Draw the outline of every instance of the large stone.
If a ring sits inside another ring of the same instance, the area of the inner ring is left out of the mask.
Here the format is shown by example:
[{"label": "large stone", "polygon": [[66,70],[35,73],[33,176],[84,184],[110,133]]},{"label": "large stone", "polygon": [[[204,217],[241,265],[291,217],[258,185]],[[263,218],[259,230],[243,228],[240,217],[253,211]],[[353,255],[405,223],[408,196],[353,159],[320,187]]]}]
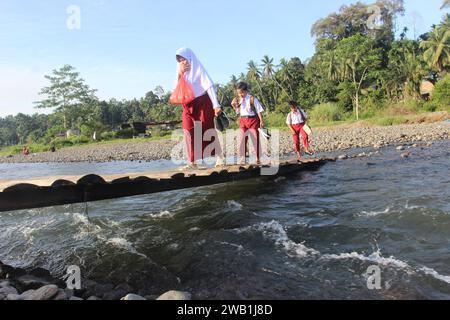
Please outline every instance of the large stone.
[{"label": "large stone", "polygon": [[18,287],[20,287],[21,291],[25,291],[33,289],[38,289],[44,286],[51,284],[50,282],[44,279],[36,277],[30,274],[26,275],[24,275],[16,279],[17,284],[18,282]]},{"label": "large stone", "polygon": [[0,301],[3,300],[7,299],[6,298],[6,295],[0,294]]},{"label": "large stone", "polygon": [[120,300],[131,301],[142,301],[146,300],[145,298],[135,294],[129,294],[127,295]]},{"label": "large stone", "polygon": [[10,285],[10,281],[6,280],[2,280],[4,281],[0,281],[0,288],[9,287]]},{"label": "large stone", "polygon": [[157,300],[164,301],[184,301],[191,300],[192,297],[190,293],[177,291],[171,291],[164,293],[164,294],[157,298]]},{"label": "large stone", "polygon": [[6,300],[12,301],[16,301],[23,300],[23,297],[21,295],[15,294],[9,294],[8,296],[7,294]]},{"label": "large stone", "polygon": [[59,292],[59,288],[55,285],[49,285],[42,287],[39,289],[29,293],[28,295],[23,294],[25,297],[25,300],[38,300],[40,301],[45,300],[49,300],[56,296]]},{"label": "large stone", "polygon": [[57,295],[52,299],[58,301],[64,300],[68,300],[68,297],[66,293],[63,289],[59,289]]},{"label": "large stone", "polygon": [[101,300],[101,299],[95,296],[92,296],[87,299],[88,301],[92,301]]},{"label": "large stone", "polygon": [[18,294],[18,292],[15,288],[11,287],[2,287],[4,288],[0,288],[0,294],[6,295],[6,296],[10,294]]},{"label": "large stone", "polygon": [[75,296],[73,296],[69,298],[69,301],[85,301],[83,299]]}]

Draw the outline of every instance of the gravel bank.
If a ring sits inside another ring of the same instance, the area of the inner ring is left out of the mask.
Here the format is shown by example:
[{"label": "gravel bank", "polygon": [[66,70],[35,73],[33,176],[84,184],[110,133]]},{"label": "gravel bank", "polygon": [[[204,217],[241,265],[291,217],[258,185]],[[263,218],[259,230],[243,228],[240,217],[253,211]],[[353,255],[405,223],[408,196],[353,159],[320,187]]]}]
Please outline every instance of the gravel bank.
[{"label": "gravel bank", "polygon": [[[423,143],[450,138],[450,121],[433,123],[404,125],[385,127],[343,126],[316,129],[311,140],[313,149],[317,152],[343,151],[355,148],[363,148],[372,147],[376,149],[391,145],[399,145],[412,142]],[[99,162],[122,161],[146,161],[171,159],[172,150],[178,145],[174,152],[178,157],[182,158],[183,145],[175,141],[165,140],[145,142],[129,142],[61,149],[54,153],[47,152],[27,156],[17,155],[10,157],[0,157],[0,163],[37,163],[60,162]],[[292,138],[289,132],[283,131],[280,136],[280,155],[285,156],[293,153],[293,145]],[[235,149],[230,142],[227,146],[227,156],[233,155]]]}]

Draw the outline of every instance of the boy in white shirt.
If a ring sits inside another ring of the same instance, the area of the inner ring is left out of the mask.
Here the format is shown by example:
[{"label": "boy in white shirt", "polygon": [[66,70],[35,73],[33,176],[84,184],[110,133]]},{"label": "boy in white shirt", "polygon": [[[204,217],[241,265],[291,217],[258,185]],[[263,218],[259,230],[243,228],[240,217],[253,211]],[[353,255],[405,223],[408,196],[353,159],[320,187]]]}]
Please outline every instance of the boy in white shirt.
[{"label": "boy in white shirt", "polygon": [[313,154],[310,149],[309,138],[308,134],[304,131],[304,127],[307,123],[308,119],[308,116],[305,111],[298,107],[297,103],[295,101],[291,101],[289,104],[291,108],[291,111],[287,117],[287,121],[286,122],[292,132],[294,140],[295,148],[299,161],[301,161],[302,155],[301,156],[300,140],[299,136],[302,135],[305,148],[305,153],[309,155]]},{"label": "boy in white shirt", "polygon": [[248,94],[248,84],[242,82],[237,85],[237,91],[239,98],[235,98],[232,103],[232,105],[235,110],[240,116],[240,145],[239,152],[240,160],[239,164],[245,164],[246,160],[246,150],[249,133],[254,146],[258,165],[261,164],[260,156],[260,135],[258,130],[264,127],[264,120],[262,114],[265,110],[257,98]]}]

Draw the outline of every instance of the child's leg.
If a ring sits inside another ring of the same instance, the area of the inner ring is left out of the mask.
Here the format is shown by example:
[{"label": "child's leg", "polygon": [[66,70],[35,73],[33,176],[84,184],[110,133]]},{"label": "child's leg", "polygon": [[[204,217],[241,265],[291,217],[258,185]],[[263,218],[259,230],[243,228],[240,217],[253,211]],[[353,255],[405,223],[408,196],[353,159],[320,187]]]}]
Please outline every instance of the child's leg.
[{"label": "child's leg", "polygon": [[241,118],[240,121],[240,135],[239,152],[239,156],[241,159],[246,157],[247,143],[247,132],[246,119]]},{"label": "child's leg", "polygon": [[256,156],[257,161],[259,162],[261,157],[260,146],[260,135],[258,129],[259,131],[260,125],[260,120],[257,118],[253,119],[252,118],[249,124],[251,135],[252,141],[254,148]]},{"label": "child's leg", "polygon": [[301,151],[300,147],[300,143],[299,132],[296,131],[293,135],[295,151],[298,153]]}]

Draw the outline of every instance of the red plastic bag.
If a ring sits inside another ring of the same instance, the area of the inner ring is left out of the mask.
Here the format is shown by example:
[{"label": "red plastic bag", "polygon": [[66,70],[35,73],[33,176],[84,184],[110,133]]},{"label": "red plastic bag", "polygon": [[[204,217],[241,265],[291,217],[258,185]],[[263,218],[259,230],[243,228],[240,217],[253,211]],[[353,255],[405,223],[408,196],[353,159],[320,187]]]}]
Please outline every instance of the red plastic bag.
[{"label": "red plastic bag", "polygon": [[192,85],[186,81],[185,76],[181,75],[180,74],[177,86],[172,94],[170,98],[170,103],[176,105],[185,105],[189,103],[195,99],[195,94]]}]

